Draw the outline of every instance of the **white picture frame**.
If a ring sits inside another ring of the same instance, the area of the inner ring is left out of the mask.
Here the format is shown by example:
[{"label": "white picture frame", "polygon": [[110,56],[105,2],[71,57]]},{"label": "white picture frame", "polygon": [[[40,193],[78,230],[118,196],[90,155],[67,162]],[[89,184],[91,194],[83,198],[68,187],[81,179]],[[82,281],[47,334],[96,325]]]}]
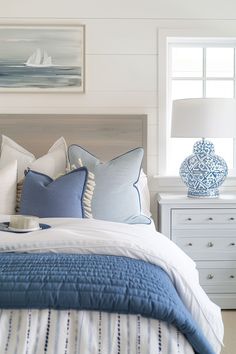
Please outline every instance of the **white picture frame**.
[{"label": "white picture frame", "polygon": [[0,91],[11,92],[78,92],[82,93],[85,92],[85,26],[81,24],[37,24],[27,24],[5,25],[0,24]]}]

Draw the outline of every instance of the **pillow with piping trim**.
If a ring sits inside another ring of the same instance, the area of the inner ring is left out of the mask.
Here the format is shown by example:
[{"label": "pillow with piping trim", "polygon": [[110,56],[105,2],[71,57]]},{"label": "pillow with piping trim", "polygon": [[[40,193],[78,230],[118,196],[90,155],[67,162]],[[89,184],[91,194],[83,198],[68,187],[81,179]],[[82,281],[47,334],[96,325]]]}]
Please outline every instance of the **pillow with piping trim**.
[{"label": "pillow with piping trim", "polygon": [[88,171],[93,172],[96,184],[95,187],[91,206],[93,217],[97,219],[134,224],[150,224],[151,220],[141,213],[140,195],[137,187],[137,183],[139,179],[144,150],[143,152],[143,148],[137,148],[130,151],[107,162],[102,162],[96,157],[78,145],[71,145],[68,150],[69,160],[71,166],[80,166],[80,161],[82,161],[83,166],[87,167]]}]

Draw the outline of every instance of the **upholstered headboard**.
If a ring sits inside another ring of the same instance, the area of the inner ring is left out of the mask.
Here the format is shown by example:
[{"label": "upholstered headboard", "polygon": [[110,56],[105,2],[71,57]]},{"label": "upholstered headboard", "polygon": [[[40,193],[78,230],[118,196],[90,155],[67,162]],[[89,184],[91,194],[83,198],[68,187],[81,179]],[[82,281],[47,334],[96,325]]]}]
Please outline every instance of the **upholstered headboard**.
[{"label": "upholstered headboard", "polygon": [[145,150],[143,167],[146,171],[147,139],[147,115],[116,115],[108,114],[104,115],[98,114],[85,115],[79,114],[0,114],[0,132],[16,141],[37,156],[45,154],[54,141],[61,136],[64,136],[69,146],[73,143],[80,145],[87,149],[95,155],[104,160],[110,159],[138,146],[142,146]]}]

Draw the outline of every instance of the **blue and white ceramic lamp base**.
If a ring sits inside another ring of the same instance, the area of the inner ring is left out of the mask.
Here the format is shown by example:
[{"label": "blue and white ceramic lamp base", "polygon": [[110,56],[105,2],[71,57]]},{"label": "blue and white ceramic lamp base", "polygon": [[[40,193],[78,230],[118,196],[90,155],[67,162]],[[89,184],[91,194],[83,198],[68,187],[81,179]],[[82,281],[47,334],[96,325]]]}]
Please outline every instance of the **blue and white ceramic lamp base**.
[{"label": "blue and white ceramic lamp base", "polygon": [[227,176],[228,172],[228,168],[226,163],[224,159],[215,154],[214,144],[207,140],[203,139],[196,142],[193,147],[193,154],[186,158],[183,162],[180,167],[180,175],[183,181],[188,187],[188,197],[197,198],[215,198],[219,196],[219,187],[224,181]]}]

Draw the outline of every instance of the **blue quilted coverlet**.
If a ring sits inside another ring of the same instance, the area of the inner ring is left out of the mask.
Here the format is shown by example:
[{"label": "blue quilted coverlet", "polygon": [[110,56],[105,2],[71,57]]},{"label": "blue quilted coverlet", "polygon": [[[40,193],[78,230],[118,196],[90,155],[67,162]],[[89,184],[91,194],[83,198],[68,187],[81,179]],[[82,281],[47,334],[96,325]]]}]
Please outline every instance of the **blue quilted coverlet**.
[{"label": "blue quilted coverlet", "polygon": [[159,267],[140,260],[136,260],[124,257],[95,255],[61,254],[38,254],[16,253],[6,253],[0,255],[0,307],[6,309],[48,308],[57,309],[67,309],[90,310],[134,314],[139,314],[143,316],[166,321],[176,326],[187,338],[197,354],[214,354],[209,344],[180,299],[168,275]]}]

